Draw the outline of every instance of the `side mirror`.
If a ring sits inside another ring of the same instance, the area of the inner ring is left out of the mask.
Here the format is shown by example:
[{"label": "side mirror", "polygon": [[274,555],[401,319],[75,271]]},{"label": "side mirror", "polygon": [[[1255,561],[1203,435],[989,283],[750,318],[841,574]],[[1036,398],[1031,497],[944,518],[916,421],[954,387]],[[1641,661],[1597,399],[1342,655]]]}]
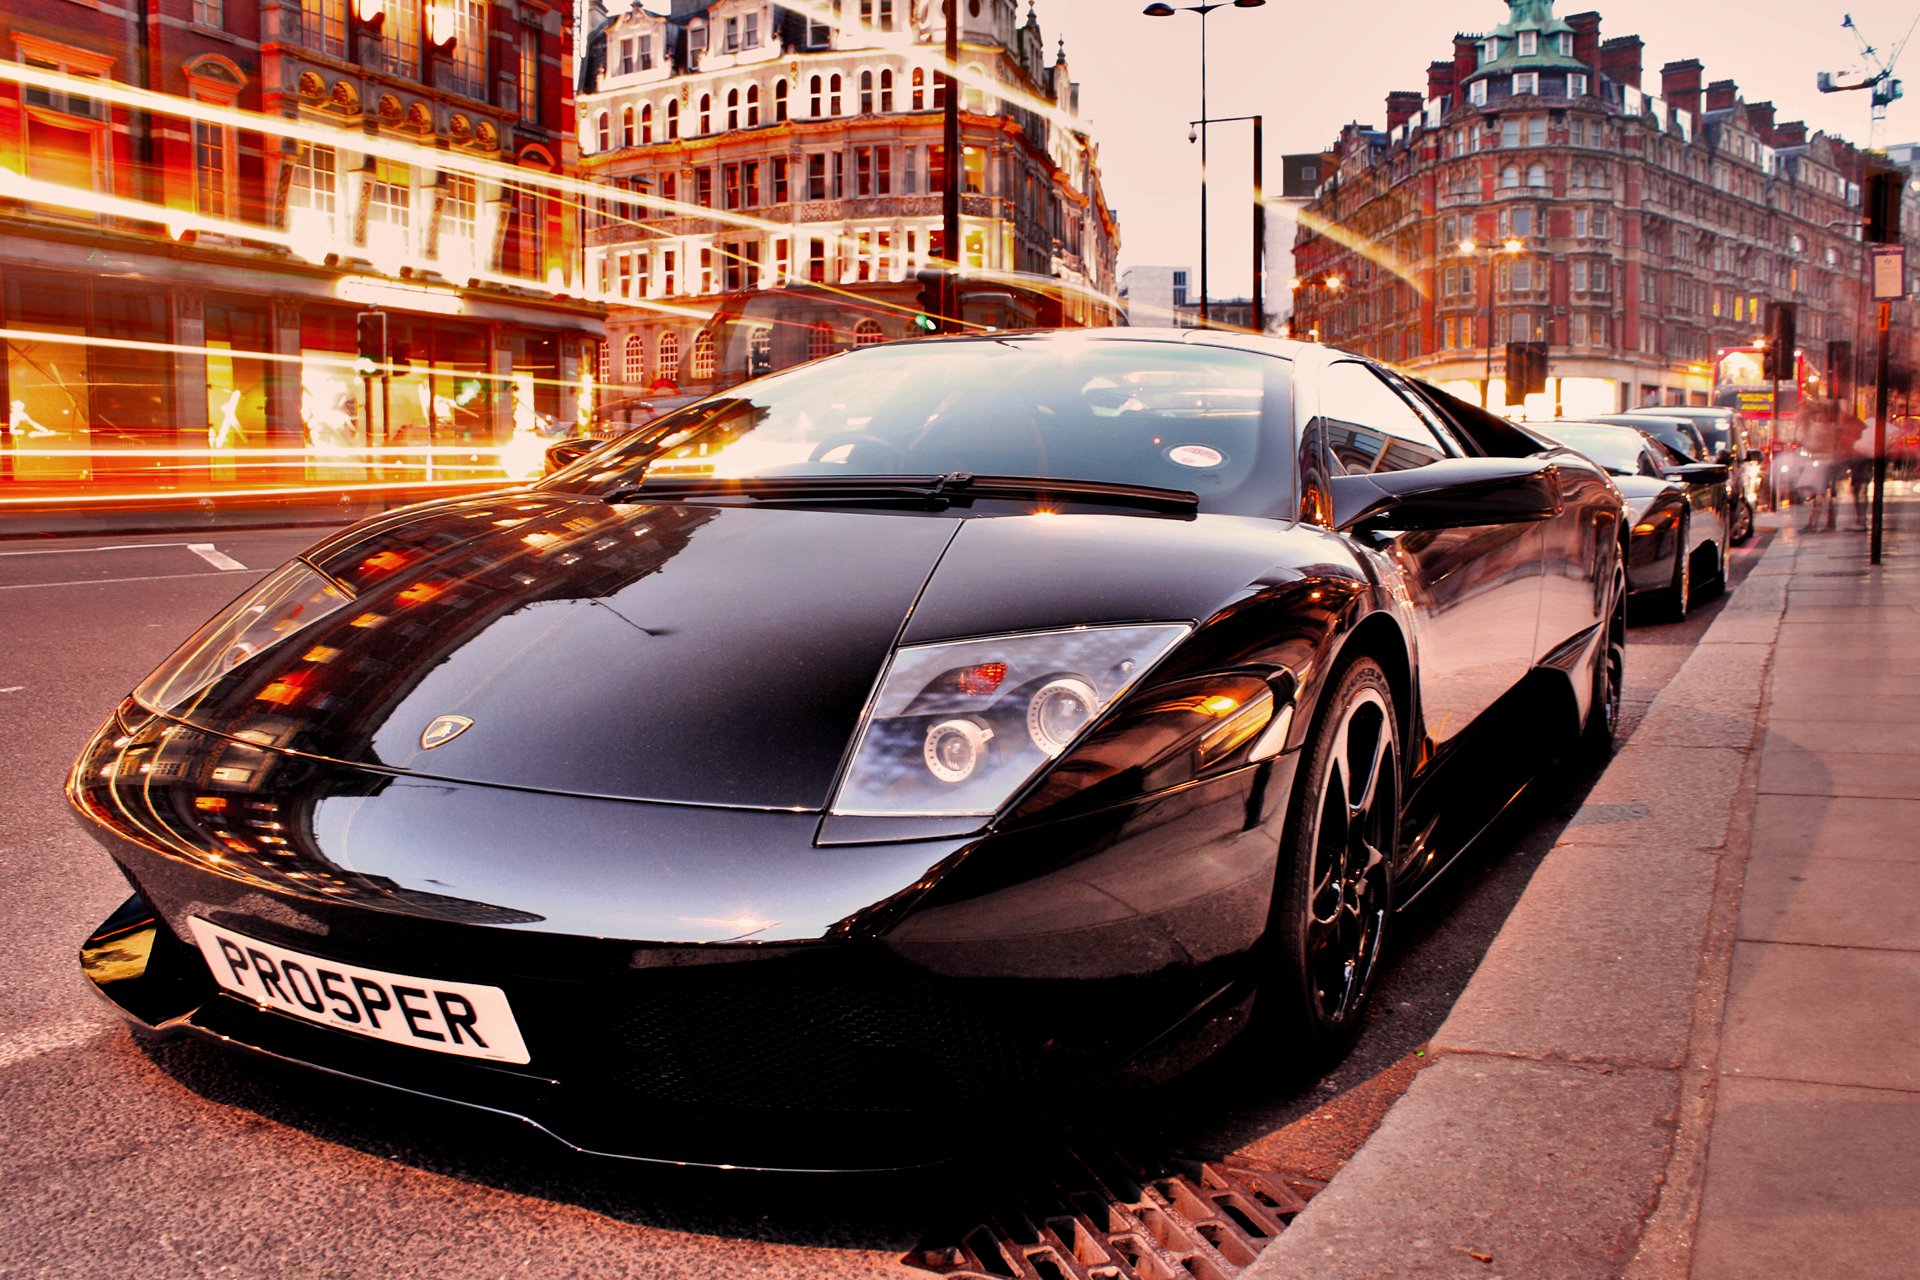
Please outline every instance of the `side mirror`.
[{"label": "side mirror", "polygon": [[1562,509],[1557,470],[1553,463],[1539,458],[1451,458],[1410,470],[1332,477],[1335,526],[1359,532],[1372,529],[1427,530],[1528,522],[1553,517]]},{"label": "side mirror", "polygon": [[607,442],[600,439],[587,437],[578,437],[560,440],[548,446],[545,451],[543,475],[551,475]]}]

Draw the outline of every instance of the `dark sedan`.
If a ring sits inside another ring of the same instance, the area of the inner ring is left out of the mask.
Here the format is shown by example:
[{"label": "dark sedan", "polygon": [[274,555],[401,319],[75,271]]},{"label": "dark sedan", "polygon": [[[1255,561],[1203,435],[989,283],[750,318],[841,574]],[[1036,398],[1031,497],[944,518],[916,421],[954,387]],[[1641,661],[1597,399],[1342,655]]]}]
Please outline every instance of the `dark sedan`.
[{"label": "dark sedan", "polygon": [[1560,421],[1527,424],[1539,434],[1577,450],[1607,469],[1626,499],[1630,532],[1626,556],[1629,593],[1656,606],[1668,620],[1684,620],[1694,599],[1705,592],[1723,588],[1731,539],[1730,510],[1732,502],[1729,468],[1725,464],[1696,462],[1682,455],[1653,435],[1634,426]]},{"label": "dark sedan", "polygon": [[122,703],[74,765],[68,795],[136,891],[83,947],[86,974],[132,1021],[523,1119],[578,1148],[648,1159],[792,1168],[894,1166],[953,1151],[990,1115],[1165,1077],[1244,1033],[1274,1072],[1335,1061],[1356,1036],[1395,917],[1472,841],[1551,746],[1611,744],[1625,641],[1622,500],[1599,466],[1368,362],[1317,346],[1200,332],[1121,330],[934,340],[864,348],[755,381],[667,415],[527,488],[400,509],[323,540],[211,620]]}]

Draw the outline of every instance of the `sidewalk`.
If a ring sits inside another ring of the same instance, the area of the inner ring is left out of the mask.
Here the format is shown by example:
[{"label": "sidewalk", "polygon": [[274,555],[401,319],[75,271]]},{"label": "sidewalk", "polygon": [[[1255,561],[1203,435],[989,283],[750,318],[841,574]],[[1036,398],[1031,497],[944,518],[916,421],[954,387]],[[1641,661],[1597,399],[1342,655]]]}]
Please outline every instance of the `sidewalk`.
[{"label": "sidewalk", "polygon": [[1542,866],[1428,1050],[1433,1060],[1339,1176],[1243,1274],[1249,1280],[1416,1277],[1625,1277],[1629,1280],[1746,1280],[1758,1276],[1909,1277],[1920,1228],[1920,726],[1920,495],[1890,494],[1883,566],[1869,566],[1866,534],[1792,529],[1799,510],[1762,518],[1782,532],[1624,746]]}]

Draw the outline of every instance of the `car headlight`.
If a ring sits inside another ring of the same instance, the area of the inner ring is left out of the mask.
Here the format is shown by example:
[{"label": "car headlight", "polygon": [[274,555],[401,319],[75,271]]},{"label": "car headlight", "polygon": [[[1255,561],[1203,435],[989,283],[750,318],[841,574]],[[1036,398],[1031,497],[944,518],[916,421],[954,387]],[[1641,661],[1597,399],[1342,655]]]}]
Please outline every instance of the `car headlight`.
[{"label": "car headlight", "polygon": [[264,650],[352,602],[352,593],[298,559],[268,576],[251,592],[239,598],[197,631],[134,690],[134,699],[153,711],[171,712]]},{"label": "car headlight", "polygon": [[889,664],[861,728],[852,761],[831,809],[836,815],[969,816],[995,813],[1018,789],[1077,739],[1104,709],[1154,665],[1192,628],[1186,624],[1149,624],[1061,630],[900,648]]}]

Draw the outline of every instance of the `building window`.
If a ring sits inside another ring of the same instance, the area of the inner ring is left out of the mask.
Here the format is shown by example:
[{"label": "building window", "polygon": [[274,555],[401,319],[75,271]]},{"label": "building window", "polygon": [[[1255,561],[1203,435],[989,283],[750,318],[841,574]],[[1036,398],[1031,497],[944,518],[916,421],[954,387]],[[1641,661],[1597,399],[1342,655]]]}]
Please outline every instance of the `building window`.
[{"label": "building window", "polygon": [[[531,27],[521,27],[519,34],[518,63],[518,109],[522,118],[536,124],[543,121],[539,48],[539,30]],[[404,5],[396,8],[406,9]]]},{"label": "building window", "polygon": [[1500,185],[1502,189],[1517,189],[1520,184],[1520,173],[1517,166],[1508,165],[1501,170]]},{"label": "building window", "polygon": [[346,16],[347,0],[302,0],[302,39],[307,47],[331,56],[344,58],[346,54]]},{"label": "building window", "polygon": [[1181,269],[1172,272],[1172,289],[1173,305],[1177,307],[1188,305],[1189,276],[1187,270]]},{"label": "building window", "polygon": [[810,200],[823,200],[827,198],[827,158],[825,153],[811,153],[806,156],[807,172],[807,191],[806,198]]},{"label": "building window", "polygon": [[635,118],[633,109],[630,105],[622,109],[621,142],[622,147],[633,147],[636,141],[635,128]]},{"label": "building window", "polygon": [[610,113],[602,111],[598,114],[596,124],[597,151],[605,152],[611,149],[611,130]]},{"label": "building window", "polygon": [[774,119],[776,123],[782,123],[787,121],[789,117],[789,83],[784,76],[775,82],[774,89]]},{"label": "building window", "polygon": [[744,29],[742,43],[744,48],[751,49],[759,46],[760,40],[758,24],[759,20],[759,13],[749,13],[744,16]]},{"label": "building window", "polygon": [[771,192],[770,201],[775,204],[786,204],[790,199],[790,158],[785,156],[774,156],[771,161]]},{"label": "building window", "polygon": [[[640,144],[649,145],[653,142],[653,114],[651,104],[647,103],[641,105],[640,114]],[[631,135],[629,135],[629,145],[631,145]]]},{"label": "building window", "polygon": [[513,188],[513,213],[520,255],[519,274],[536,280],[543,279],[546,251],[545,201],[541,190],[533,187]]},{"label": "building window", "polygon": [[1588,77],[1584,74],[1572,73],[1568,75],[1567,86],[1567,96],[1571,99],[1586,96],[1588,91]]},{"label": "building window", "polygon": [[1535,56],[1538,52],[1538,31],[1528,31],[1518,32],[1518,55],[1524,57]]},{"label": "building window", "polygon": [[760,121],[760,89],[757,82],[748,86],[746,93],[746,127],[751,128],[759,127]]},{"label": "building window", "polygon": [[874,95],[874,78],[872,70],[863,70],[859,77],[859,113],[864,115],[873,113],[875,104]]},{"label": "building window", "polygon": [[859,346],[875,345],[885,341],[884,331],[878,322],[869,318],[859,321],[854,330],[854,345]]},{"label": "building window", "polygon": [[824,104],[823,89],[824,82],[822,77],[814,74],[809,81],[809,117],[818,118],[822,116]]},{"label": "building window", "polygon": [[881,70],[879,78],[879,109],[881,113],[886,114],[892,113],[894,109],[894,73],[890,68]]},{"label": "building window", "polygon": [[690,366],[691,379],[695,381],[712,381],[716,369],[715,347],[711,334],[703,330],[696,337],[693,345]]},{"label": "building window", "polygon": [[726,128],[728,132],[737,131],[740,127],[740,91],[736,88],[728,90],[726,101]]},{"label": "building window", "polygon": [[437,247],[437,259],[453,268],[448,274],[462,276],[477,257],[476,217],[477,203],[476,180],[470,176],[443,172],[439,211],[440,223]]},{"label": "building window", "polygon": [[1528,144],[1532,146],[1540,146],[1545,144],[1547,139],[1547,122],[1544,116],[1533,116],[1528,118],[1526,126]]},{"label": "building window", "polygon": [[1538,163],[1529,166],[1527,184],[1529,188],[1544,188],[1548,185],[1545,165]]},{"label": "building window", "polygon": [[680,355],[678,338],[673,332],[663,332],[660,338],[658,348],[658,377],[670,382],[677,381],[679,374]]},{"label": "building window", "polygon": [[1567,32],[1561,32],[1556,37],[1559,54],[1564,57],[1572,57],[1574,50],[1574,39],[1572,34]]},{"label": "building window", "polygon": [[1469,100],[1471,104],[1478,106],[1485,106],[1487,102],[1487,82],[1483,79],[1472,82],[1469,86]]},{"label": "building window", "polygon": [[834,73],[830,78],[828,87],[829,107],[829,113],[836,118],[842,114],[842,104],[843,76]]},{"label": "building window", "polygon": [[729,53],[739,52],[740,47],[739,18],[730,16],[725,19],[723,51]]},{"label": "building window", "polygon": [[925,96],[926,74],[924,68],[916,67],[911,71],[910,82],[910,110],[919,111],[925,109]]},{"label": "building window", "polygon": [[650,36],[641,36],[638,41],[638,68],[643,71],[653,69],[653,59]]},{"label": "building window", "polygon": [[711,95],[703,93],[698,100],[697,123],[697,129],[696,136],[703,136],[712,133],[712,102]]},{"label": "building window", "polygon": [[383,258],[394,260],[395,265],[404,260],[410,248],[410,218],[411,174],[406,165],[390,160],[375,158],[366,173],[367,188],[364,199],[366,218],[364,244],[375,256],[376,263]]},{"label": "building window", "polygon": [[830,323],[818,322],[809,326],[807,351],[809,359],[816,359],[834,354],[835,345],[833,328]]},{"label": "building window", "polygon": [[337,153],[330,147],[307,145],[293,161],[287,196],[287,227],[304,256],[317,260],[336,243],[338,203]]},{"label": "building window", "polygon": [[628,38],[619,42],[618,74],[623,75],[631,74],[635,70],[634,53],[634,39]]},{"label": "building window", "polygon": [[624,352],[625,358],[624,377],[627,382],[633,384],[643,383],[645,376],[645,341],[639,334],[632,334],[626,339]]},{"label": "building window", "polygon": [[665,137],[667,141],[677,140],[680,136],[678,98],[670,98],[666,101],[665,112]]},{"label": "building window", "polygon": [[376,60],[379,68],[390,74],[418,80],[420,71],[419,6],[401,4],[386,6],[385,19],[380,30],[380,51]]},{"label": "building window", "polygon": [[827,248],[825,239],[820,237],[809,237],[807,277],[810,283],[825,283],[827,278]]},{"label": "building window", "polygon": [[192,9],[194,23],[219,28],[224,22],[224,9],[223,0],[193,0]]},{"label": "building window", "polygon": [[486,88],[486,50],[487,46],[486,7],[482,0],[438,0],[428,11],[430,34],[436,43],[443,44],[450,38],[452,42],[446,73],[446,88],[475,99],[484,99]]}]

